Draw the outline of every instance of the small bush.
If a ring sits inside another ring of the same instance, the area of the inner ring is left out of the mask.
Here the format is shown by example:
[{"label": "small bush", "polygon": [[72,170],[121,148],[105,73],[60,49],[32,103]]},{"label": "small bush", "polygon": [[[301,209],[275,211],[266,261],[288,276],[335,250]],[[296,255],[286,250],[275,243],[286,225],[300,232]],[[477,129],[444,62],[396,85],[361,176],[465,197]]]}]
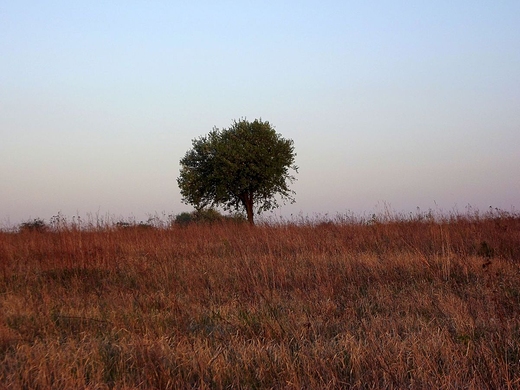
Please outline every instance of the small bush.
[{"label": "small bush", "polygon": [[192,222],[193,222],[193,217],[192,213],[184,212],[180,214],[178,214],[175,218],[174,223],[177,224],[182,225],[186,225]]},{"label": "small bush", "polygon": [[224,218],[224,216],[218,211],[214,209],[204,209],[194,212],[194,218],[196,222],[209,223],[221,222]]},{"label": "small bush", "polygon": [[27,231],[34,231],[43,232],[47,231],[48,227],[43,219],[38,218],[34,219],[34,220],[21,223],[19,227],[20,232]]},{"label": "small bush", "polygon": [[185,226],[191,223],[215,223],[227,221],[240,223],[247,222],[246,218],[242,214],[225,215],[221,214],[218,210],[212,209],[203,209],[201,210],[197,210],[190,213],[186,212],[179,214],[175,217],[174,223]]}]

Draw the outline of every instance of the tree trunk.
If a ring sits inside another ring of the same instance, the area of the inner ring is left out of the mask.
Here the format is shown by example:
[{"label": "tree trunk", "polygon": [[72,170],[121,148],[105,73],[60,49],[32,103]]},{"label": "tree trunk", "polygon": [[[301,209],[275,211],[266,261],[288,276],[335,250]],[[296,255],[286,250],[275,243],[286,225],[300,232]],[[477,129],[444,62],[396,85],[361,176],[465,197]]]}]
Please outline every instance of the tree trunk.
[{"label": "tree trunk", "polygon": [[254,225],[253,201],[253,194],[251,193],[246,193],[241,196],[241,199],[246,210],[248,222],[251,224],[249,225]]}]

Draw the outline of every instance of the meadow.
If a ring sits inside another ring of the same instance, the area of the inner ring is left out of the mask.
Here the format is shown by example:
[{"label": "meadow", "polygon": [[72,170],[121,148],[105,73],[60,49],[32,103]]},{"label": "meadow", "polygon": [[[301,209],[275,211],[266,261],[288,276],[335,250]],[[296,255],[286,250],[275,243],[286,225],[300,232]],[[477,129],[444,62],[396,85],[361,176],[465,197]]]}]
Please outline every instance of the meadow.
[{"label": "meadow", "polygon": [[520,215],[492,210],[485,214],[392,216],[291,221],[253,225],[232,222],[198,223],[158,227],[134,224],[81,227],[67,222],[48,229],[23,229],[19,232],[0,232],[0,389],[403,389],[511,389],[520,387]]}]

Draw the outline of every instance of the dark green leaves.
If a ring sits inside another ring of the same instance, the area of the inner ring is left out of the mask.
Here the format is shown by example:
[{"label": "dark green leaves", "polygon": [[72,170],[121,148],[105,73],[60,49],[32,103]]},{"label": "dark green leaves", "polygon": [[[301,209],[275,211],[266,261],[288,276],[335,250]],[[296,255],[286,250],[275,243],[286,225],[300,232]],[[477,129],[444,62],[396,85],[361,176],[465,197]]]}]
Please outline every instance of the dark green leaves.
[{"label": "dark green leaves", "polygon": [[293,193],[287,186],[296,179],[289,173],[289,169],[298,170],[294,163],[295,157],[293,141],[281,137],[268,122],[257,120],[250,122],[244,119],[239,121],[234,121],[230,128],[220,130],[215,128],[206,136],[193,140],[192,147],[181,160],[181,169],[178,182],[184,202],[193,205],[197,210],[209,206],[221,206],[225,209],[245,209],[251,224],[253,220],[253,206],[259,212],[279,207],[275,196],[279,195],[282,201],[294,202]]}]

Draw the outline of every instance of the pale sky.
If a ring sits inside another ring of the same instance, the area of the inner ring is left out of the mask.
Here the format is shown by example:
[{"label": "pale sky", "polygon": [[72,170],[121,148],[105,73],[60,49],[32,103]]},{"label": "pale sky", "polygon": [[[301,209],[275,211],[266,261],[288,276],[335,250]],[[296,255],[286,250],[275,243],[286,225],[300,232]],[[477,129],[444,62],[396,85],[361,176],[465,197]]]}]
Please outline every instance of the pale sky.
[{"label": "pale sky", "polygon": [[191,140],[209,132],[214,127],[229,127],[235,118],[269,120],[284,137],[293,139],[300,169],[294,188],[297,203],[277,209],[278,216],[373,212],[384,203],[400,214],[428,209],[464,212],[467,205],[485,211],[491,206],[510,211],[520,209],[520,0],[309,1],[27,1],[0,1],[0,226],[12,225],[38,217],[47,220],[59,212],[68,217],[90,213],[143,220],[150,214],[177,214],[192,208],[182,204],[176,181],[179,171],[179,161],[191,146]]}]

